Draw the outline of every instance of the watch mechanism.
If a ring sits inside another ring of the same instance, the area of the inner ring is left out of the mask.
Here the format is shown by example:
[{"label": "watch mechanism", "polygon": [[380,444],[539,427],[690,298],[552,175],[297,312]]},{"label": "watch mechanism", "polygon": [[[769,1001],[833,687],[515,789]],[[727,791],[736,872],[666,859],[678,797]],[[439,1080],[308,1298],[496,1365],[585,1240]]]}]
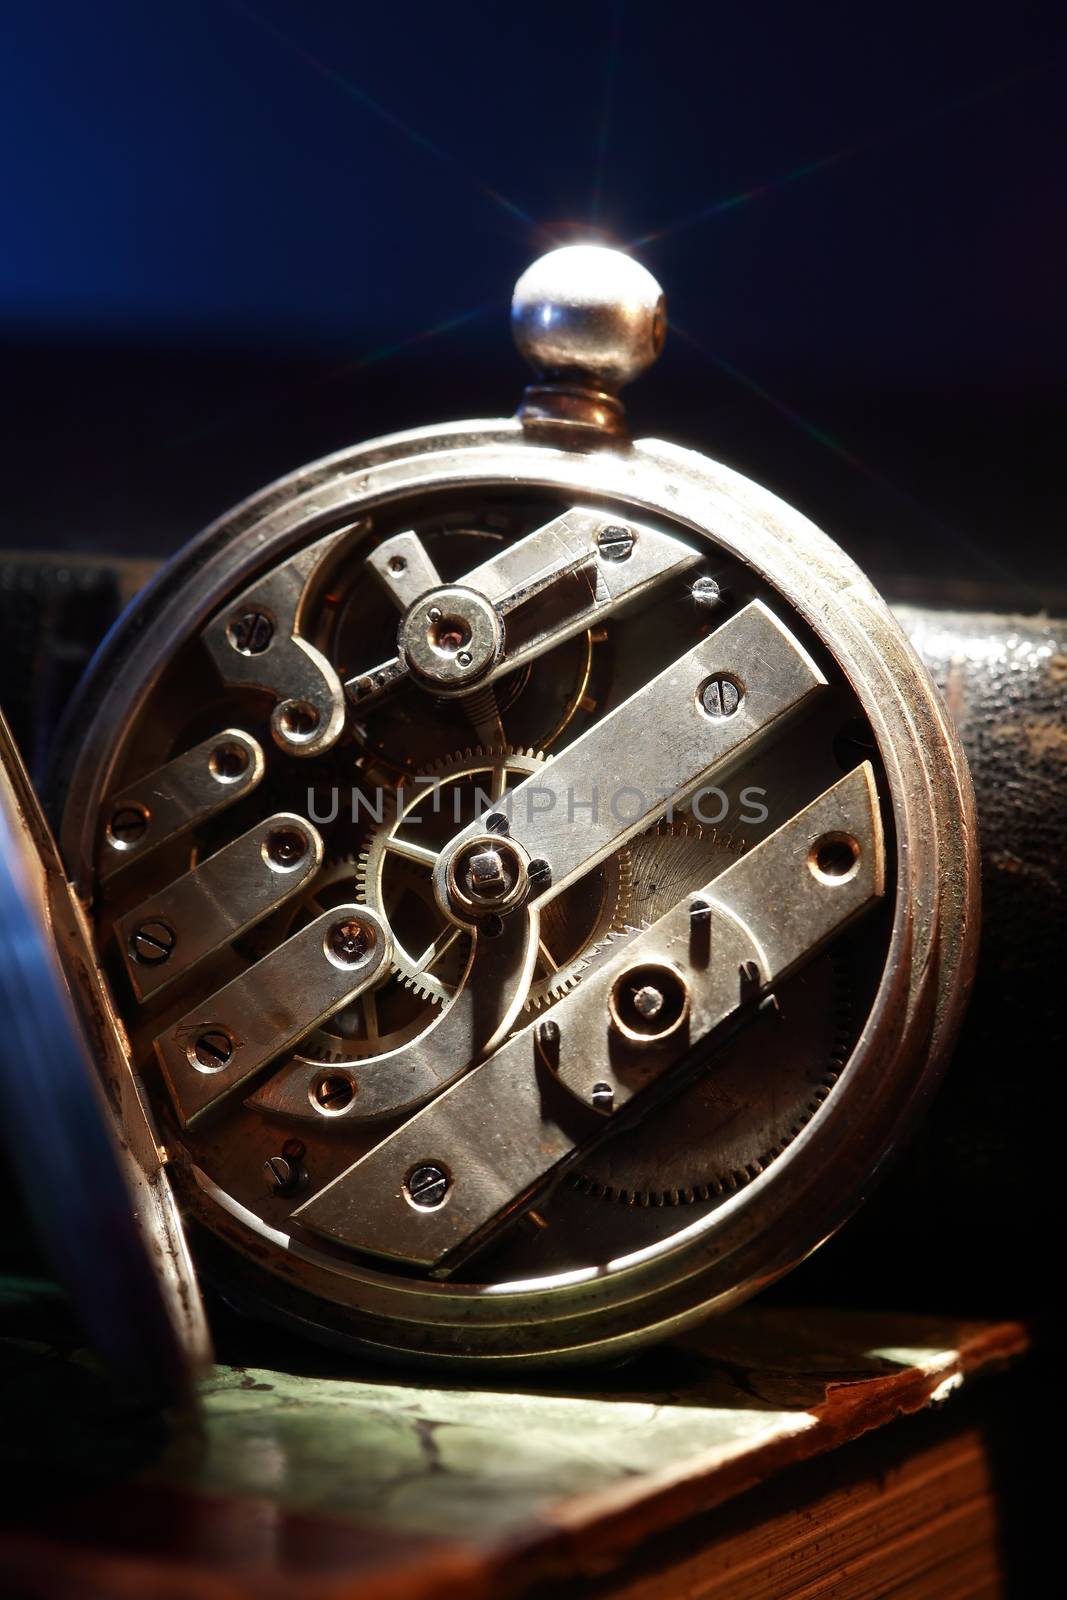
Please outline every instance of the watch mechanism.
[{"label": "watch mechanism", "polygon": [[401,434],[304,469],[237,509],[170,566],[105,649],[78,705],[79,743],[69,765],[63,839],[202,1269],[236,1304],[359,1349],[439,1360],[556,1361],[614,1354],[750,1293],[794,1263],[847,1216],[927,1093],[961,1005],[972,955],[973,847],[967,775],[930,683],[870,585],[832,543],[774,497],[696,453],[627,437],[617,389],[653,359],[664,337],[662,298],[649,273],[615,251],[571,248],[543,259],[519,282],[514,311],[519,344],[538,372],[516,419]]}]

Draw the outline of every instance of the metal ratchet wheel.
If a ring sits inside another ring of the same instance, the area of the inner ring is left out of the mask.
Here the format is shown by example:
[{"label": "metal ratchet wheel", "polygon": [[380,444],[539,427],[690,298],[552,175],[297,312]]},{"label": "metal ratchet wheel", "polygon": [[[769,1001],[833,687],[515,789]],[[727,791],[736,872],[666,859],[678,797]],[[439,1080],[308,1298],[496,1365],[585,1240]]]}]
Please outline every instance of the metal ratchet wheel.
[{"label": "metal ratchet wheel", "polygon": [[930,1093],[960,1017],[974,964],[977,894],[974,807],[962,755],[930,680],[874,589],[838,547],[778,498],[701,454],[628,434],[618,390],[657,357],[665,331],[662,294],[648,272],[624,254],[586,245],[551,252],[519,279],[512,311],[517,342],[537,373],[514,419],[426,428],[345,451],[284,478],[205,531],[150,587],[100,653],[71,718],[60,838],[159,1156],[203,1271],[239,1306],[360,1351],[443,1362],[540,1363],[614,1356],[742,1299],[795,1264],[854,1210]]}]

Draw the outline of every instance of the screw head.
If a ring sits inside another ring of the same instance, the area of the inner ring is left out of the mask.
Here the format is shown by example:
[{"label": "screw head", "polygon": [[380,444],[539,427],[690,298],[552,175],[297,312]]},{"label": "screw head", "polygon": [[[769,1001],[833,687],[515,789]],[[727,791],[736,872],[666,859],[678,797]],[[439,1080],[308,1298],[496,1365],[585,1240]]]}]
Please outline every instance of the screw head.
[{"label": "screw head", "polygon": [[234,617],[229,624],[226,634],[233,649],[242,655],[251,656],[263,653],[269,646],[273,638],[274,624],[270,616],[262,610],[251,609]]},{"label": "screw head", "polygon": [[110,819],[108,830],[112,841],[118,848],[130,848],[141,841],[146,832],[148,824],[148,813],[142,808],[134,806],[126,806],[117,810]]},{"label": "screw head", "polygon": [[327,933],[327,945],[334,959],[341,965],[354,966],[363,961],[375,942],[374,931],[369,925],[354,918],[347,918],[334,923]]},{"label": "screw head", "polygon": [[303,1185],[304,1174],[298,1160],[292,1159],[283,1152],[283,1154],[270,1156],[263,1166],[264,1178],[269,1189],[274,1193],[280,1195],[292,1194]]},{"label": "screw head", "polygon": [[549,862],[541,858],[534,858],[529,864],[527,871],[528,880],[532,888],[538,891],[546,889],[552,883],[552,872]]},{"label": "screw head", "polygon": [[591,1104],[597,1110],[609,1112],[614,1108],[614,1090],[612,1086],[606,1083],[600,1082],[593,1086],[590,1097]]},{"label": "screw head", "polygon": [[135,931],[130,942],[131,953],[138,963],[144,965],[160,964],[168,959],[174,948],[176,941],[176,934],[169,925],[159,919],[152,919],[139,926]]},{"label": "screw head", "polygon": [[313,1087],[312,1096],[315,1105],[325,1112],[337,1112],[345,1110],[353,1099],[356,1088],[354,1081],[346,1074],[339,1072],[327,1072],[320,1077]]},{"label": "screw head", "polygon": [[196,1063],[205,1071],[217,1071],[226,1066],[233,1054],[233,1043],[229,1035],[220,1028],[206,1031],[196,1039],[193,1052]]},{"label": "screw head", "polygon": [[710,717],[717,720],[733,716],[738,710],[744,697],[744,689],[739,680],[728,673],[718,672],[710,677],[703,685],[700,691],[700,704],[705,713]]},{"label": "screw head", "polygon": [[416,1165],[410,1172],[404,1184],[409,1201],[417,1208],[426,1210],[435,1209],[444,1202],[451,1185],[448,1175],[441,1167],[431,1161]]},{"label": "screw head", "polygon": [[629,559],[635,546],[635,536],[631,529],[623,525],[608,525],[601,529],[596,536],[596,548],[602,559],[614,562],[619,562]]}]

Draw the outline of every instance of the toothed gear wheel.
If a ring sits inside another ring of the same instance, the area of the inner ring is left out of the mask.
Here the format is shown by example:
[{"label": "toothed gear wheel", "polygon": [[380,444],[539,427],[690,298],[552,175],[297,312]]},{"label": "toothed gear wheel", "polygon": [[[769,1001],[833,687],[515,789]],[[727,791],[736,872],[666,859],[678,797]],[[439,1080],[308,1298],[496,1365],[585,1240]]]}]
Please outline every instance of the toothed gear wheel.
[{"label": "toothed gear wheel", "polygon": [[[660,1106],[587,1157],[565,1180],[572,1188],[601,1200],[632,1207],[683,1206],[718,1200],[748,1185],[797,1137],[827,1097],[855,1040],[851,976],[843,957],[827,953],[782,984],[760,1020],[712,1057],[704,1074],[675,1099]],[[760,1114],[753,1114],[752,1082],[761,1082]]]},{"label": "toothed gear wheel", "polygon": [[[746,1186],[798,1135],[826,1097],[853,1042],[851,978],[841,958],[825,956],[779,988],[777,1009],[769,1008],[763,1025],[726,1047],[703,1079],[632,1129],[617,1136],[566,1177],[568,1187],[595,1198],[645,1208],[710,1202]],[[663,821],[631,842],[631,908],[643,928],[727,869],[747,847],[744,837],[699,824],[685,813]],[[766,1077],[774,1074],[772,1100],[776,1108],[769,1139],[764,1118],[754,1125],[750,1113],[752,1077]],[[585,957],[583,975],[617,954],[621,943],[641,930],[634,926],[614,929]],[[790,1050],[778,1048],[784,1029],[788,1029]]]},{"label": "toothed gear wheel", "polygon": [[[435,857],[458,830],[545,764],[545,755],[529,749],[473,747],[429,766],[409,799],[401,788],[373,828],[357,864],[357,897],[388,918],[394,941],[393,969],[403,985],[428,1002],[445,1002],[455,993],[466,964],[468,937],[448,924],[435,906],[430,884]],[[629,850],[621,850],[549,903],[542,915],[538,961],[524,1010],[542,1009],[579,982],[589,956],[610,933],[625,925],[629,911],[631,871]],[[436,925],[420,920],[417,943],[412,930],[414,905],[436,914]]]},{"label": "toothed gear wheel", "polygon": [[729,867],[746,848],[746,841],[742,836],[699,824],[686,814],[681,814],[663,821],[631,841],[631,904],[634,920],[647,927],[688,894],[695,892]]},{"label": "toothed gear wheel", "polygon": [[[408,1043],[425,1027],[424,1008],[394,974],[384,984],[369,990],[317,1028],[302,1042],[299,1053],[303,1058],[328,1064],[339,1064],[380,1055]],[[272,922],[263,950],[291,935],[324,910],[353,899],[359,862],[352,853],[328,856],[307,889]]]}]

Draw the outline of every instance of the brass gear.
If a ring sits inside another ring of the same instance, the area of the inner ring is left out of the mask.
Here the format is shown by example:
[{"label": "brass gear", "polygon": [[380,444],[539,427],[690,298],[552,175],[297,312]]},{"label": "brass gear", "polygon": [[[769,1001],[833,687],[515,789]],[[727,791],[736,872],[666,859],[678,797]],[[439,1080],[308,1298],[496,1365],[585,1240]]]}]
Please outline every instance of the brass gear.
[{"label": "brass gear", "polygon": [[[761,1143],[744,1120],[752,1072],[766,1072],[765,1029],[775,1021],[758,1022],[723,1050],[702,1080],[591,1155],[566,1177],[566,1186],[591,1197],[628,1206],[677,1206],[708,1202],[748,1185],[800,1132],[828,1095],[853,1044],[852,978],[841,958],[828,954],[779,988],[783,1020],[807,1043],[799,1071],[779,1085],[772,1136]],[[683,813],[661,821],[630,842],[632,861],[632,907],[643,929],[729,867],[748,848],[744,838],[698,823]],[[587,972],[617,954],[620,942],[641,930],[634,927],[609,934],[584,960]]]},{"label": "brass gear", "polygon": [[[773,1020],[757,1023],[722,1051],[703,1078],[638,1126],[619,1135],[566,1176],[568,1186],[592,1197],[637,1207],[677,1206],[711,1201],[747,1185],[801,1131],[833,1086],[852,1043],[851,978],[841,958],[829,954],[778,988],[778,999],[790,1039],[789,1053],[774,1049]],[[633,908],[644,928],[727,868],[746,850],[746,840],[680,814],[651,828],[631,843]],[[766,1092],[768,1076],[774,1079],[771,1096],[775,1109],[770,1139],[755,1142],[745,1119],[754,1081]],[[590,957],[590,966],[617,954],[618,941],[608,940]],[[799,1054],[802,1058],[797,1072],[789,1068]]]},{"label": "brass gear", "polygon": [[687,815],[681,814],[668,820],[664,819],[631,842],[631,906],[634,917],[642,927],[648,926],[676,905],[688,894],[696,892],[731,864],[746,848],[746,839],[735,834],[727,834],[712,826],[700,825]]},{"label": "brass gear", "polygon": [[846,959],[838,952],[829,952],[776,989],[776,1007],[755,1020],[708,1063],[705,1073],[673,1100],[654,1109],[644,1121],[621,1132],[565,1176],[565,1184],[586,1196],[629,1207],[676,1207],[717,1201],[748,1185],[797,1137],[829,1094],[854,1044],[853,981]]},{"label": "brass gear", "polygon": [[[395,975],[339,1011],[302,1041],[298,1054],[305,1059],[326,1064],[340,1064],[383,1054],[410,1042],[425,1026],[425,1017]],[[303,923],[333,905],[353,899],[358,863],[352,854],[330,855],[305,890],[272,921],[271,942],[275,943],[295,932]]]},{"label": "brass gear", "polygon": [[[512,785],[536,772],[547,760],[542,752],[507,746],[486,749],[474,746],[428,766],[423,777],[433,780],[406,799],[403,788],[373,828],[357,863],[357,897],[389,920],[394,940],[393,969],[402,984],[427,1001],[444,1002],[451,998],[464,971],[467,937],[442,926],[425,940],[418,955],[412,955],[409,937],[394,915],[399,887],[419,892],[415,872],[421,872],[424,883],[420,899],[432,905],[429,886],[433,860],[426,852],[442,848],[462,824],[472,820],[480,803],[495,803]],[[631,875],[629,850],[622,850],[550,903],[542,918],[540,955],[525,1006],[527,1012],[545,1007],[579,982],[589,955],[611,931],[624,925],[629,909]],[[441,934],[446,947],[428,967],[427,960]],[[404,837],[404,830],[418,825],[423,830],[418,839]],[[441,804],[442,792],[454,795],[451,806]]]}]

